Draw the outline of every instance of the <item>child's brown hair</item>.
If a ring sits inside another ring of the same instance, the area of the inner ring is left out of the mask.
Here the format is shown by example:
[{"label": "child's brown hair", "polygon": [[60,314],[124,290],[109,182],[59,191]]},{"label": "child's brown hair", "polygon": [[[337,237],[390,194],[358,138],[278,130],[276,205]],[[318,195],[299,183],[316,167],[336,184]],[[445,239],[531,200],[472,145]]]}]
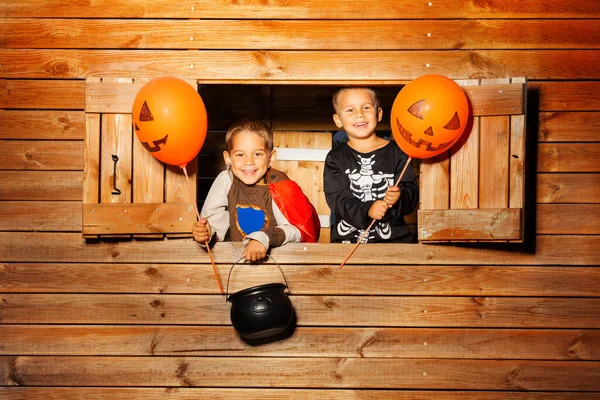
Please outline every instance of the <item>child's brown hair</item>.
[{"label": "child's brown hair", "polygon": [[233,139],[235,135],[244,131],[254,132],[264,139],[266,149],[269,153],[273,150],[274,144],[273,133],[270,127],[265,123],[261,121],[250,120],[244,119],[233,124],[228,130],[225,137],[226,145],[226,151],[230,152],[233,145]]}]

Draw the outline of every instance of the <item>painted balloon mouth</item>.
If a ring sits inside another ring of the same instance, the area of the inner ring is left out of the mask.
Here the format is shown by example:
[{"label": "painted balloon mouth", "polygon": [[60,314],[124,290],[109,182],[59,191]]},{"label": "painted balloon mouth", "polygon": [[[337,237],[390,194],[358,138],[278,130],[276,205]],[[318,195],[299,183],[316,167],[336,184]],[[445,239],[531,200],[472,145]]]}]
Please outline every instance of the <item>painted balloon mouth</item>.
[{"label": "painted balloon mouth", "polygon": [[[422,139],[416,141],[412,139],[412,134],[407,130],[403,127],[398,118],[396,118],[397,127],[401,135],[404,139],[406,141],[416,148],[424,147],[428,151],[433,151],[431,152],[442,150],[446,148],[450,147],[453,141],[442,143],[436,147],[432,145],[432,143]],[[430,126],[424,133],[430,136],[434,136],[433,130]]]},{"label": "painted balloon mouth", "polygon": [[149,146],[151,145],[147,142],[141,142],[143,146],[147,151],[152,152],[157,152],[161,150],[161,145],[165,145],[167,142],[168,134],[162,138],[158,140],[152,141],[152,142],[154,146]]}]

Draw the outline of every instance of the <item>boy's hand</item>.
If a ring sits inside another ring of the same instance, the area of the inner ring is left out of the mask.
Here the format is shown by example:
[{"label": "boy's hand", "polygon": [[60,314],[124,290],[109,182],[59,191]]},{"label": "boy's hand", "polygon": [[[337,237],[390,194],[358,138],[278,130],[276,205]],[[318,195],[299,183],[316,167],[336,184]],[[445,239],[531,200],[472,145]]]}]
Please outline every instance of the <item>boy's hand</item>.
[{"label": "boy's hand", "polygon": [[260,260],[266,257],[267,252],[267,248],[263,244],[256,240],[251,239],[246,246],[242,255],[248,261],[252,262]]},{"label": "boy's hand", "polygon": [[382,200],[376,200],[371,206],[368,213],[368,216],[373,219],[377,220],[381,220],[385,215],[389,207],[388,203],[386,201]]},{"label": "boy's hand", "polygon": [[211,231],[210,226],[206,218],[203,218],[193,224],[192,229],[193,236],[196,241],[201,243],[205,243],[210,239],[211,235]]},{"label": "boy's hand", "polygon": [[400,197],[401,192],[399,187],[397,186],[390,186],[387,190],[385,196],[383,200],[387,203],[390,208],[397,203]]}]

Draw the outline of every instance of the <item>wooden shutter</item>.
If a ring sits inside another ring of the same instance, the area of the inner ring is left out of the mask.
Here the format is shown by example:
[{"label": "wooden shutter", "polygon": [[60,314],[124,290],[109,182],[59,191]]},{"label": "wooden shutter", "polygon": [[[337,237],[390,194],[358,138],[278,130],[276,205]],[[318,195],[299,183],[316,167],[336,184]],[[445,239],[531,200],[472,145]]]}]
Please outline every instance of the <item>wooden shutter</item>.
[{"label": "wooden shutter", "polygon": [[420,170],[420,194],[421,202],[418,213],[418,237],[420,242],[452,241],[457,242],[522,242],[524,235],[524,205],[526,82],[524,78],[490,79],[456,81],[464,88],[472,107],[472,126],[449,152],[431,160],[422,160]]},{"label": "wooden shutter", "polygon": [[[187,164],[191,194],[184,174],[180,168],[166,165],[152,157],[142,146],[133,132],[131,110],[136,95],[147,79],[113,78],[87,78],[86,83],[86,97],[85,112],[86,126],[83,192],[83,219],[82,234],[87,237],[105,236],[118,237],[162,237],[166,234],[181,236],[191,236],[191,225],[196,219],[194,204],[196,200],[196,161]],[[189,84],[197,88],[196,82],[190,79]]]}]

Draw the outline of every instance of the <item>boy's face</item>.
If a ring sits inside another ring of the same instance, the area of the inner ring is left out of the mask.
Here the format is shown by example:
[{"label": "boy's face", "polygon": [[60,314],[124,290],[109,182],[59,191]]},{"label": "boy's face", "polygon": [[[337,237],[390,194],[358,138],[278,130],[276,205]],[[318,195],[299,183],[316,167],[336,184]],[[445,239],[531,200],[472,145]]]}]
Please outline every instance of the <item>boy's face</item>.
[{"label": "boy's face", "polygon": [[230,152],[224,151],[223,154],[226,164],[230,165],[232,173],[245,184],[250,186],[260,182],[268,170],[276,161],[276,151],[274,150],[269,153],[265,145],[265,141],[261,136],[254,132],[248,131],[243,131],[236,134],[232,139],[232,147]]},{"label": "boy's face", "polygon": [[376,107],[372,95],[368,90],[362,89],[350,89],[342,92],[339,97],[336,112],[333,116],[334,122],[338,128],[343,128],[347,133],[350,139],[368,138],[374,133],[378,122],[382,120],[382,111],[381,107]]}]

